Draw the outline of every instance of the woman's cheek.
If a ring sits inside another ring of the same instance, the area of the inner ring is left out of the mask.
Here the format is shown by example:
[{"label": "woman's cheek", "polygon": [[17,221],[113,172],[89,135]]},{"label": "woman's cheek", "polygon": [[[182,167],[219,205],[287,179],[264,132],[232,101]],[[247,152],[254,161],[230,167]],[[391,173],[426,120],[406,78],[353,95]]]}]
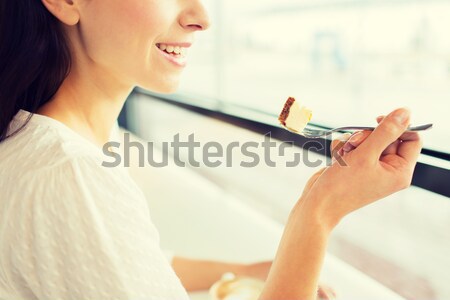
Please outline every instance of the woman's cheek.
[{"label": "woman's cheek", "polygon": [[144,30],[151,36],[167,32],[171,25],[176,19],[176,7],[172,2],[174,1],[160,1],[162,0],[155,1],[129,0],[125,1],[121,0],[121,7],[116,11],[120,11],[122,13],[118,17],[126,22],[127,26],[131,29],[140,31]]}]

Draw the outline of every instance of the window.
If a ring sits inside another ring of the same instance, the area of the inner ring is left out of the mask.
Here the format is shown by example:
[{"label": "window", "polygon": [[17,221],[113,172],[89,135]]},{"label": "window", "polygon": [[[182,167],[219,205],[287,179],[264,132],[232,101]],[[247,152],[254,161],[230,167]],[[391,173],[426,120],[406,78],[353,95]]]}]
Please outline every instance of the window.
[{"label": "window", "polygon": [[450,1],[426,0],[417,1],[381,0],[294,0],[212,1],[206,1],[213,20],[211,31],[198,34],[197,41],[190,54],[190,63],[182,83],[181,93],[217,100],[218,109],[233,104],[276,115],[286,98],[292,95],[314,111],[313,123],[329,126],[374,124],[374,118],[399,106],[409,107],[413,112],[413,124],[434,123],[436,127],[424,135],[426,148],[448,153],[450,134],[450,62],[450,36],[447,31],[450,26]]},{"label": "window", "polygon": [[[398,107],[407,106],[413,111],[413,124],[434,123],[435,127],[424,135],[425,147],[448,158],[450,150],[450,70],[450,0],[425,0],[205,0],[213,22],[211,30],[197,34],[195,46],[189,51],[189,62],[176,100],[200,105],[209,109],[238,115],[244,110],[256,119],[266,115],[263,122],[277,126],[276,117],[288,96],[294,96],[314,111],[313,123],[328,127],[375,124],[375,117]],[[425,189],[414,187],[377,206],[360,212],[338,228],[331,243],[331,252],[408,299],[449,299],[450,291],[446,276],[450,268],[449,251],[450,202],[445,193],[432,193],[430,186],[448,186],[445,181],[448,176],[449,161],[444,158],[430,168],[425,154],[421,166],[416,169],[418,176],[426,179]],[[211,170],[201,169],[200,173],[236,190],[242,199],[247,195],[251,203],[281,216],[289,214],[289,198],[272,197],[286,192],[282,184],[271,184],[275,178],[273,170],[253,169],[251,174],[237,168],[231,171],[227,169]],[[141,115],[139,128],[151,131],[147,138],[157,141],[166,138],[179,129],[179,124],[172,128],[163,122],[160,116],[172,115],[174,109],[165,107],[159,113],[155,113],[155,105],[138,101],[135,111]],[[189,115],[188,122],[183,122],[183,128],[193,124],[200,136],[208,137],[208,131],[226,133],[242,137],[244,133],[233,128],[210,129],[207,121],[197,122],[196,118]],[[255,176],[266,178],[262,180],[254,180]],[[285,170],[276,170],[285,175]]]}]

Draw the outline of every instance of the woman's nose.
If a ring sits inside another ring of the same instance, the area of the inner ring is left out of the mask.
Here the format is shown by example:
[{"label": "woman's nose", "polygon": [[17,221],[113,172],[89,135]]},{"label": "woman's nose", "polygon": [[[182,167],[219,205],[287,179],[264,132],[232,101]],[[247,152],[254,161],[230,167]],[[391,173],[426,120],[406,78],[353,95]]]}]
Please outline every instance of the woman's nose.
[{"label": "woman's nose", "polygon": [[203,30],[207,30],[210,26],[210,20],[205,8],[200,0],[185,0],[186,6],[180,17],[180,23],[183,28],[194,31]]}]

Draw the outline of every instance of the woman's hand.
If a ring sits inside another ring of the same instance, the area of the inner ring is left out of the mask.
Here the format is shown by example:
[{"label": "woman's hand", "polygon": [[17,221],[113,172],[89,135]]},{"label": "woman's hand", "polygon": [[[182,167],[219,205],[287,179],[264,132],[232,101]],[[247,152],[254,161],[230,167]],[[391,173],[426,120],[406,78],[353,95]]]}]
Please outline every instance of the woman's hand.
[{"label": "woman's hand", "polygon": [[[340,147],[336,148],[335,156],[342,158],[342,161],[346,161],[343,158],[344,156],[358,147],[373,131],[358,131],[353,134],[349,135],[345,143]],[[402,137],[401,137],[390,145],[383,151],[382,155],[386,155],[390,153],[395,153],[397,147]],[[378,124],[386,117],[384,116],[380,116],[376,118]]]},{"label": "woman's hand", "polygon": [[409,123],[409,111],[402,109],[398,109],[384,118],[373,132],[355,135],[343,145],[342,151],[338,150],[339,158],[344,159],[344,164],[336,159],[332,165],[319,172],[309,181],[303,194],[292,210],[285,228],[284,233],[260,300],[285,299],[314,300],[317,296],[318,280],[330,233],[336,224],[347,214],[410,185],[414,168],[422,145],[418,133],[404,133]]},{"label": "woman's hand", "polygon": [[[359,132],[352,134],[348,133],[344,134],[337,139],[336,139],[331,142],[330,149],[331,154],[333,163],[345,163],[344,159],[344,155],[358,147],[357,146],[363,141],[358,139],[356,143],[353,137],[359,134]],[[306,184],[303,191],[302,197],[306,196],[316,181],[327,168],[325,167],[313,174]],[[344,146],[347,150],[344,154],[343,150]],[[368,136],[368,132],[365,132],[365,135]]]},{"label": "woman's hand", "polygon": [[409,112],[405,109],[398,109],[386,117],[377,119],[381,124],[372,132],[361,132],[352,136],[337,153],[344,160],[345,164],[341,164],[336,159],[332,165],[313,177],[317,177],[306,186],[307,194],[302,197],[302,206],[306,205],[313,210],[319,210],[323,220],[329,221],[329,225],[333,227],[347,214],[386,196],[409,186],[411,181],[414,168],[421,149],[422,143],[418,134],[405,131],[409,123]]}]

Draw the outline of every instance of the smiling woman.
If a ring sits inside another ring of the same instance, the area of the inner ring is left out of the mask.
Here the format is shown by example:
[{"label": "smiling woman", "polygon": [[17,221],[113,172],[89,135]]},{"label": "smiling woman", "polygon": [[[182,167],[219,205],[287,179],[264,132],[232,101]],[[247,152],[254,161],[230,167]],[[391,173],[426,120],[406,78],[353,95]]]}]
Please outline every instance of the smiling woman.
[{"label": "smiling woman", "polygon": [[[129,93],[136,85],[162,94],[176,90],[185,61],[185,49],[191,45],[195,32],[208,29],[209,21],[201,2],[196,0],[18,0],[0,2],[0,143],[0,263],[0,298],[8,300],[37,299],[115,299],[126,300],[149,299],[187,299],[186,289],[206,288],[226,270],[268,279],[260,299],[313,299],[317,296],[318,278],[330,232],[345,215],[408,186],[422,143],[417,134],[404,134],[410,119],[409,110],[399,109],[386,116],[374,132],[359,141],[352,151],[344,154],[349,167],[334,164],[312,177],[293,209],[275,261],[256,266],[257,270],[233,264],[175,259],[172,268],[159,246],[159,235],[150,218],[145,196],[123,167],[105,168],[101,164],[105,157],[101,150],[103,145],[114,138],[117,118]],[[344,146],[344,142],[336,141],[333,148]],[[350,196],[346,189],[348,182],[352,183]]]},{"label": "smiling woman", "polygon": [[[8,99],[2,108],[1,138],[5,137],[6,126],[20,108],[50,116],[63,121],[74,118],[67,114],[61,115],[61,107],[70,105],[78,110],[90,110],[83,103],[92,101],[85,95],[93,92],[98,100],[94,111],[84,112],[92,116],[100,113],[100,117],[90,121],[98,125],[95,135],[90,128],[83,128],[92,140],[105,138],[114,119],[106,118],[106,111],[118,114],[128,93],[137,85],[159,92],[172,92],[178,85],[180,72],[185,64],[185,50],[192,44],[194,31],[206,29],[209,25],[207,17],[199,1],[85,1],[48,1],[24,1],[2,2],[2,11],[5,12],[1,19],[2,45],[12,45],[12,47],[2,47],[2,62],[6,71],[2,73],[1,83],[4,88],[14,82],[16,89],[2,89],[3,99]],[[28,76],[23,78],[22,69],[29,69]],[[82,85],[83,89],[72,90],[74,85]],[[22,22],[16,22],[19,16]],[[38,49],[30,52],[26,49]],[[51,99],[51,104],[44,106]],[[17,54],[16,47],[21,50]],[[69,54],[69,42],[71,49]]]},{"label": "smiling woman", "polygon": [[107,169],[100,166],[101,151],[98,146],[109,140],[118,115],[129,92],[136,84],[160,92],[170,92],[176,88],[184,62],[173,54],[164,53],[155,45],[190,47],[194,32],[208,28],[208,19],[200,1],[180,1],[23,0],[19,1],[1,1],[0,7],[0,99],[2,108],[0,112],[1,153],[0,162],[0,185],[3,192],[0,203],[0,219],[9,221],[1,225],[0,245],[4,246],[0,253],[0,299],[143,299],[147,297],[166,299],[186,299],[187,294],[158,246],[159,237],[146,210],[146,200],[127,174],[119,169]]}]

